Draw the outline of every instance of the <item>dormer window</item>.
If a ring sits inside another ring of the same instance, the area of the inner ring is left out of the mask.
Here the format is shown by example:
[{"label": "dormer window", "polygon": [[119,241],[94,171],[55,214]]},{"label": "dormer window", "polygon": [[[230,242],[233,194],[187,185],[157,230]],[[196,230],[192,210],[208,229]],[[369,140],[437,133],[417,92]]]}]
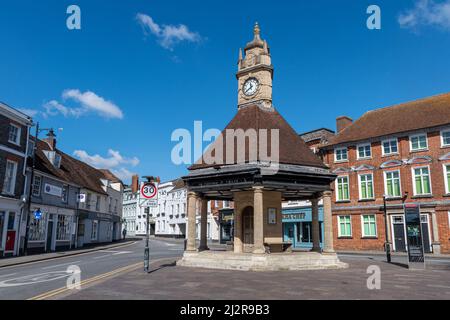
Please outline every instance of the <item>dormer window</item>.
[{"label": "dormer window", "polygon": [[47,158],[54,167],[59,169],[61,164],[61,157],[60,155],[56,153],[56,151],[45,150],[43,151]]}]

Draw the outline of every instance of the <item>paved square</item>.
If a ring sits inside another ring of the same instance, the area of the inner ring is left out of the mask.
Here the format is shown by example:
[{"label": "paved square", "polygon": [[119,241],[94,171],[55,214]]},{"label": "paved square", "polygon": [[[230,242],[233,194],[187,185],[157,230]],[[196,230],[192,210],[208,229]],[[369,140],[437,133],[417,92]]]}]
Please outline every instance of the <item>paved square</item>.
[{"label": "paved square", "polygon": [[[238,299],[382,299],[450,299],[450,271],[444,267],[436,268],[431,267],[424,271],[413,271],[397,264],[388,264],[371,258],[342,258],[341,260],[350,264],[349,269],[331,270],[263,272],[229,271],[188,268],[175,266],[174,260],[167,260],[153,266],[153,272],[147,275],[140,269],[115,277],[65,296],[55,297],[65,299],[165,299],[169,300],[186,299]],[[369,276],[366,269],[371,265],[378,265],[381,270],[381,290],[369,290],[366,283]]]}]

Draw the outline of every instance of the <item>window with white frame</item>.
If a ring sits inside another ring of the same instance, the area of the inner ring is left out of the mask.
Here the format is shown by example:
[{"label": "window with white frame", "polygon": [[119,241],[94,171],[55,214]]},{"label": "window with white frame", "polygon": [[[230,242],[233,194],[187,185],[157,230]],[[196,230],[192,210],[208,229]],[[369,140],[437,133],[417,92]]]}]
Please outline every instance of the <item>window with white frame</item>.
[{"label": "window with white frame", "polygon": [[339,201],[346,201],[350,199],[349,194],[349,177],[347,176],[341,176],[336,179],[336,200]]},{"label": "window with white frame", "polygon": [[362,215],[362,236],[365,237],[376,237],[377,235],[376,216],[374,215]]},{"label": "window with white frame", "polygon": [[96,200],[96,211],[100,211],[101,200],[101,196],[99,195],[97,195]]},{"label": "window with white frame", "polygon": [[450,211],[448,211],[448,215],[449,229],[450,227]]},{"label": "window with white frame", "polygon": [[57,227],[56,234],[56,240],[61,240],[65,241],[70,240],[71,233],[70,226],[71,228],[72,217],[65,215],[58,215]]},{"label": "window with white frame", "polygon": [[441,146],[444,147],[450,146],[450,128],[449,130],[445,130],[441,131]]},{"label": "window with white frame", "polygon": [[98,234],[98,220],[93,220],[92,222],[91,239],[92,240],[97,240]]},{"label": "window with white frame", "polygon": [[5,176],[3,186],[3,193],[6,194],[13,195],[14,193],[16,181],[17,167],[17,162],[7,160],[6,165]]},{"label": "window with white frame", "polygon": [[398,171],[392,171],[384,172],[385,182],[385,194],[389,197],[400,197],[401,195],[401,188],[400,171],[396,170]]},{"label": "window with white frame", "polygon": [[418,168],[412,168],[414,182],[413,180],[414,191],[414,195],[429,195],[432,193],[431,190],[431,183],[430,179],[429,168],[427,167],[420,167]]},{"label": "window with white frame", "polygon": [[338,216],[338,227],[339,225],[338,232],[338,236],[341,237],[351,237],[352,235],[351,221],[351,217],[350,215],[347,215],[343,216]]},{"label": "window with white frame", "polygon": [[368,199],[373,199],[374,197],[373,178],[373,174],[363,174],[359,175],[359,192],[360,198],[361,200]]},{"label": "window with white frame", "polygon": [[415,151],[424,150],[428,148],[427,139],[427,135],[425,134],[420,134],[416,135],[410,136],[410,149],[411,151]]},{"label": "window with white frame", "polygon": [[398,143],[397,139],[390,139],[382,142],[382,154],[385,155],[397,154],[398,152]]},{"label": "window with white frame", "polygon": [[357,146],[357,158],[359,159],[370,158],[371,156],[371,145],[370,143],[368,144],[362,144]]},{"label": "window with white frame", "polygon": [[335,160],[336,162],[347,161],[348,159],[348,152],[347,148],[339,148],[335,149]]},{"label": "window with white frame", "polygon": [[8,143],[9,142],[18,145],[20,145],[20,142],[21,128],[13,124],[10,124],[9,129]]},{"label": "window with white frame", "polygon": [[28,237],[29,241],[41,241],[45,240],[46,229],[47,221],[47,213],[43,212],[40,219],[35,218],[33,213],[31,211],[30,214],[30,224],[29,235]]},{"label": "window with white frame", "polygon": [[35,175],[33,178],[32,195],[36,197],[38,197],[41,195],[42,177],[42,176]]},{"label": "window with white frame", "polygon": [[446,193],[449,194],[450,194],[450,164],[444,164],[443,167],[444,171],[445,189]]}]

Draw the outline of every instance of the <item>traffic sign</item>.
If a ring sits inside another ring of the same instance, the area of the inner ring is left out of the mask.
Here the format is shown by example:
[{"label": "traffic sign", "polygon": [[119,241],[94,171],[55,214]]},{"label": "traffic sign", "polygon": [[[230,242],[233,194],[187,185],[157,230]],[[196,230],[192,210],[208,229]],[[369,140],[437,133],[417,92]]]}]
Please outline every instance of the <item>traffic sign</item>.
[{"label": "traffic sign", "polygon": [[154,183],[148,182],[146,183],[144,183],[141,188],[141,196],[146,199],[152,199],[156,197],[157,197],[157,187]]},{"label": "traffic sign", "polygon": [[34,218],[37,220],[40,220],[42,216],[42,211],[41,213],[40,209],[36,209],[33,213],[34,214]]}]

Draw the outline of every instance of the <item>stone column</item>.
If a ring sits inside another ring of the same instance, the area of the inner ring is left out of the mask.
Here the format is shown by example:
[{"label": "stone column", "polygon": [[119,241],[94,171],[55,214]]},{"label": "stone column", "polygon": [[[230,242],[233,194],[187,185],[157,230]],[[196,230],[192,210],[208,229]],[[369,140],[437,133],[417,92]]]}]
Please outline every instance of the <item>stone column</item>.
[{"label": "stone column", "polygon": [[[234,253],[241,253],[243,252],[242,237],[242,209],[240,205],[239,201],[234,201],[234,223],[233,227],[234,233],[234,238],[233,242],[234,248]],[[233,200],[237,200],[235,196]]]},{"label": "stone column", "polygon": [[319,216],[319,211],[318,204],[319,200],[316,198],[314,198],[309,201],[311,201],[312,211],[312,236],[313,246],[311,251],[317,252],[321,252],[320,241],[320,235],[321,229],[320,231]]},{"label": "stone column", "polygon": [[323,223],[324,225],[324,234],[323,253],[334,253],[333,238],[332,214],[331,201],[332,191],[325,191],[323,194],[323,213],[324,219]]},{"label": "stone column", "polygon": [[186,251],[196,251],[195,245],[196,239],[196,209],[197,197],[197,193],[193,192],[188,192],[188,196],[187,200],[188,204],[187,212],[188,218],[188,234]]},{"label": "stone column", "polygon": [[261,254],[265,253],[264,240],[264,223],[263,192],[263,187],[254,187],[254,221],[253,225],[254,229],[254,242],[253,253],[257,254]]},{"label": "stone column", "polygon": [[433,235],[433,239],[432,246],[434,255],[435,254],[439,254],[441,253],[441,249],[439,235],[439,227],[437,219],[436,213],[434,210],[432,213],[432,217]]},{"label": "stone column", "polygon": [[203,198],[201,199],[200,216],[200,244],[199,249],[200,251],[204,250],[208,250],[207,241],[207,210],[208,200],[207,200]]}]

